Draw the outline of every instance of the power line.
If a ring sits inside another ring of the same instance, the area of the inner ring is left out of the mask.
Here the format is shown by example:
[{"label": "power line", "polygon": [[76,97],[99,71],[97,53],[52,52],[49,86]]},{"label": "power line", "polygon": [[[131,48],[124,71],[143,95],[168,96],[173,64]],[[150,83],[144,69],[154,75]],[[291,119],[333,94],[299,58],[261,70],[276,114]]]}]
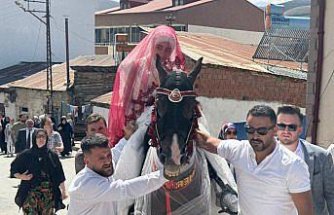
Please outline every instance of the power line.
[{"label": "power line", "polygon": [[[70,30],[69,33],[74,36],[81,40],[95,45],[95,42],[82,36],[78,33],[72,30]],[[57,21],[53,18],[51,17],[53,20],[55,24],[55,29],[63,33],[65,32],[62,28],[58,27],[58,25]],[[72,20],[71,21],[72,23]]]},{"label": "power line", "polygon": [[[18,7],[24,11],[29,13],[37,19],[46,26],[46,60],[47,66],[46,71],[47,69],[47,90],[49,93],[47,101],[46,113],[53,115],[53,90],[52,69],[52,64],[51,45],[51,41],[50,20],[50,0],[23,0],[25,5],[23,5],[21,0],[16,0],[15,3]],[[42,5],[46,6],[45,7],[45,11],[39,7],[40,8],[36,9],[37,7]],[[45,14],[45,16],[40,17],[40,16],[36,14],[40,14],[38,13]],[[43,18],[47,19],[44,22]]]}]

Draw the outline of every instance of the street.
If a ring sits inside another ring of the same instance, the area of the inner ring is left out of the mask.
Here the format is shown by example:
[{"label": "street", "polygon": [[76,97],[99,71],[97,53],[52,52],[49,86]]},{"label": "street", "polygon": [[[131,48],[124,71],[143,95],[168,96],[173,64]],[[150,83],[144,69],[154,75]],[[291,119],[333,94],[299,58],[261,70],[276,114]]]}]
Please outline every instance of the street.
[{"label": "street", "polygon": [[[18,206],[15,204],[14,200],[17,190],[17,186],[21,181],[17,179],[9,178],[10,164],[14,158],[7,158],[6,155],[0,154],[0,185],[1,183],[0,190],[0,207],[1,205],[0,215],[12,215],[19,214]],[[60,159],[62,163],[64,170],[66,178],[65,184],[67,189],[75,174],[74,165],[74,156],[76,152],[75,151],[72,153],[72,157]],[[57,215],[63,215],[67,214],[67,210],[65,209],[57,212]],[[63,201],[66,206],[69,202],[69,198]]]}]

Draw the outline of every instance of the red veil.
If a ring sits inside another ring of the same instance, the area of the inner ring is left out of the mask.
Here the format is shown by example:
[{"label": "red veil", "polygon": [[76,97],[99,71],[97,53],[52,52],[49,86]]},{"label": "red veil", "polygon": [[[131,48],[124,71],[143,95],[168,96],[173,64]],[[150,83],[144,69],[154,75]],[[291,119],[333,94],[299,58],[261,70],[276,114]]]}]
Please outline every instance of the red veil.
[{"label": "red veil", "polygon": [[169,42],[173,50],[169,59],[162,63],[167,70],[172,70],[174,66],[184,70],[185,60],[175,33],[173,28],[166,26],[159,26],[150,32],[129,54],[121,63],[118,68],[114,85],[113,90],[108,119],[108,134],[111,144],[114,145],[123,137],[123,129],[127,122],[131,120],[136,120],[144,110],[145,106],[152,104],[153,92],[160,84],[158,73],[155,65],[156,59],[155,47],[158,43],[165,42]]}]

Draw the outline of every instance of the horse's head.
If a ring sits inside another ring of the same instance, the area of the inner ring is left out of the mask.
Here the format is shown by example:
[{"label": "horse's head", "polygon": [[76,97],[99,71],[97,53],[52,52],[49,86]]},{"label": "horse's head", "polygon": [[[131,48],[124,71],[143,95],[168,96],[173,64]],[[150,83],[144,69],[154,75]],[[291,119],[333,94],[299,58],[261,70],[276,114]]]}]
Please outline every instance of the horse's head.
[{"label": "horse's head", "polygon": [[158,58],[156,64],[159,74],[160,86],[157,90],[155,111],[153,115],[155,118],[154,127],[150,129],[154,132],[153,145],[157,146],[157,151],[160,161],[164,166],[164,173],[166,178],[176,180],[183,177],[187,172],[191,171],[193,154],[193,142],[192,138],[194,131],[197,126],[197,118],[199,115],[195,92],[193,90],[193,85],[201,69],[202,61],[202,57],[198,60],[195,67],[192,72],[188,74],[182,71],[175,71],[168,73],[163,69]]}]

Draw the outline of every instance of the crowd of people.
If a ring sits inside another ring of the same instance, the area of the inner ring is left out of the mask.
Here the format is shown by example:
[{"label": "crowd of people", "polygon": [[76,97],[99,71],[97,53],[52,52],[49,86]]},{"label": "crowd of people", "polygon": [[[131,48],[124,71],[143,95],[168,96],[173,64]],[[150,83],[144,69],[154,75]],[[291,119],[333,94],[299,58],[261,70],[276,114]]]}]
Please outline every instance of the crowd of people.
[{"label": "crowd of people", "polygon": [[35,116],[31,119],[28,118],[28,113],[21,113],[18,118],[18,122],[15,122],[14,118],[0,116],[0,140],[1,152],[9,157],[13,157],[14,155],[20,153],[26,149],[30,149],[32,146],[33,135],[37,128],[42,128],[46,130],[48,134],[48,140],[47,147],[57,153],[62,155],[63,157],[71,155],[72,150],[73,140],[74,136],[72,127],[65,116],[62,117],[59,125],[57,126],[54,119],[47,115],[43,115],[40,117]]},{"label": "crowd of people", "polygon": [[[67,191],[64,185],[65,177],[59,157],[70,155],[72,147],[73,130],[66,117],[62,117],[60,125],[56,127],[49,116],[42,119],[28,119],[26,114],[20,114],[18,123],[6,117],[2,120],[1,137],[1,150],[9,156],[17,155],[11,165],[11,175],[21,180],[15,201],[25,214],[51,214],[64,207],[62,200],[70,196],[68,214],[116,214],[117,201],[139,197],[160,188],[166,181],[161,170],[128,180],[114,180],[113,174],[119,158],[128,139],[136,129],[135,120],[152,101],[154,89],[160,85],[155,63],[157,56],[161,58],[165,69],[169,71],[173,68],[185,69],[185,62],[174,30],[167,26],[159,26],[143,39],[120,65],[117,72],[108,120],[96,113],[87,117],[86,124],[86,136],[81,143],[81,150],[77,152],[75,159],[75,168],[76,174]],[[245,128],[248,140],[238,140],[238,131],[235,124],[229,122],[223,125],[217,139],[198,129],[196,139],[198,147],[225,158],[233,169],[238,186],[239,214],[250,215],[329,215],[334,214],[334,171],[333,158],[329,152],[300,138],[303,118],[298,107],[290,106],[282,106],[275,112],[271,107],[264,105],[256,105],[247,112]]]},{"label": "crowd of people", "polygon": [[13,118],[0,116],[0,143],[2,153],[8,157],[12,157],[16,156],[11,164],[10,171],[10,176],[21,180],[15,199],[15,203],[21,208],[24,214],[54,214],[55,211],[66,207],[62,202],[68,195],[64,185],[65,175],[59,157],[60,156],[64,157],[70,155],[72,149],[73,129],[67,121],[66,117],[62,117],[61,123],[56,126],[53,118],[47,115],[43,115],[40,117],[35,116],[30,119],[27,113],[23,112],[18,117],[17,123]]}]

